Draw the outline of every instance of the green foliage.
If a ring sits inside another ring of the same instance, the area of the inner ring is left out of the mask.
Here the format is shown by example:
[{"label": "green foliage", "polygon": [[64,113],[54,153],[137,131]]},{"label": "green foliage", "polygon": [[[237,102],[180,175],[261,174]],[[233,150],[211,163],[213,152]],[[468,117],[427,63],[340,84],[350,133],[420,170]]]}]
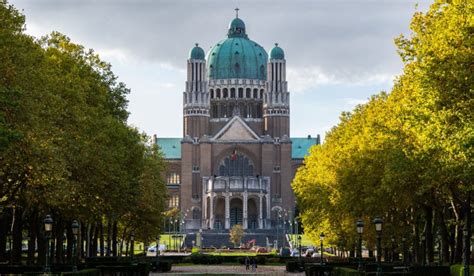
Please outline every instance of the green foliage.
[{"label": "green foliage", "polygon": [[[460,264],[450,265],[450,275],[453,276],[464,276],[464,266]],[[470,276],[474,276],[474,265],[471,265],[469,268]]]},{"label": "green foliage", "polygon": [[328,132],[324,144],[313,147],[304,161],[305,165],[299,169],[292,184],[298,201],[306,234],[316,243],[320,232],[325,232],[329,244],[342,248],[354,248],[357,238],[354,224],[361,217],[367,226],[363,238],[368,248],[374,248],[375,232],[371,222],[375,216],[382,216],[385,222],[383,244],[390,244],[390,235],[409,237],[414,225],[420,226],[419,218],[433,209],[441,219],[447,217],[442,223],[451,223],[450,218],[460,221],[459,210],[472,208],[468,203],[474,188],[474,149],[474,79],[472,74],[474,61],[474,23],[473,19],[474,5],[471,1],[456,0],[452,1],[436,0],[427,13],[416,12],[411,23],[412,33],[409,38],[402,36],[395,40],[405,65],[404,72],[396,81],[390,94],[383,92],[370,98],[369,102],[341,115],[339,124]]},{"label": "green foliage", "polygon": [[29,211],[26,215],[43,217],[47,212],[52,214],[56,221],[78,219],[84,224],[117,223],[124,236],[134,231],[137,238],[144,241],[154,239],[160,230],[156,225],[162,225],[161,219],[165,206],[166,188],[160,174],[164,171],[164,161],[155,145],[150,144],[150,139],[136,129],[127,125],[128,112],[126,95],[131,91],[122,83],[118,82],[109,64],[101,60],[96,53],[72,42],[68,37],[58,32],[36,39],[23,33],[25,19],[14,7],[1,0],[0,6],[0,202],[2,206],[16,206]]},{"label": "green foliage", "polygon": [[229,239],[231,243],[232,243],[236,246],[240,244],[243,237],[244,233],[243,227],[239,224],[237,224],[233,226],[232,227],[229,234],[230,235]]}]

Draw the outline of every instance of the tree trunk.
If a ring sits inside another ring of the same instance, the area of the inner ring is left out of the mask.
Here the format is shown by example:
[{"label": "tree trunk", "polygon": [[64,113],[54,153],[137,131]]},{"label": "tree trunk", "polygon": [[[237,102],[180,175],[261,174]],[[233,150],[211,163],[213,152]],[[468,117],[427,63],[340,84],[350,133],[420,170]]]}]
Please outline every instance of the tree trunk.
[{"label": "tree trunk", "polygon": [[66,262],[70,264],[71,262],[72,264],[72,257],[73,243],[74,237],[71,226],[72,222],[68,221],[66,227],[66,235],[67,239],[66,252]]},{"label": "tree trunk", "polygon": [[107,243],[106,252],[106,256],[111,256],[112,254],[112,224],[110,220],[108,218],[107,221],[107,236],[106,245]]},{"label": "tree trunk", "polygon": [[449,240],[450,252],[450,256],[449,261],[450,263],[454,263],[455,256],[455,252],[456,248],[455,245],[456,227],[455,225],[451,225],[449,230],[450,230]]},{"label": "tree trunk", "polygon": [[101,222],[99,222],[99,229],[100,249],[100,256],[103,257],[105,252],[104,251],[105,247],[104,234],[103,223]]},{"label": "tree trunk", "polygon": [[425,206],[425,227],[426,247],[426,251],[427,263],[431,264],[432,263],[434,262],[434,252],[433,231],[433,211],[432,207],[428,206]]},{"label": "tree trunk", "polygon": [[440,250],[440,262],[443,263],[449,263],[449,240],[448,231],[444,217],[444,212],[440,210],[436,209],[435,212],[435,217],[437,222],[436,224],[439,231],[440,243],[441,241]]},{"label": "tree trunk", "polygon": [[27,264],[34,264],[36,242],[37,237],[36,233],[37,223],[37,214],[35,210],[34,212],[30,213],[29,221],[28,234],[28,251]]},{"label": "tree trunk", "polygon": [[113,242],[112,250],[112,254],[113,256],[117,256],[117,236],[118,228],[117,223],[114,219],[113,223],[112,232],[112,244]]},{"label": "tree trunk", "polygon": [[55,230],[56,236],[56,241],[55,252],[56,252],[55,259],[54,257],[56,263],[63,263],[63,259],[64,254],[63,250],[64,232],[64,224],[62,220],[62,219],[59,218],[57,223],[56,226],[56,232]]},{"label": "tree trunk", "polygon": [[42,218],[41,220],[40,216],[36,216],[36,220],[35,231],[37,238],[37,242],[38,258],[37,263],[39,264],[43,264],[45,263],[46,253],[46,242],[43,229],[42,230],[43,223]]},{"label": "tree trunk", "polygon": [[456,231],[455,248],[454,263],[461,263],[462,261],[463,241],[463,235],[462,230],[463,226],[462,219],[464,216],[464,208],[460,208],[459,213],[459,218],[457,218],[456,223]]},{"label": "tree trunk", "polygon": [[15,265],[21,263],[22,243],[23,238],[22,235],[22,222],[23,212],[21,208],[14,208],[14,218],[12,222],[13,223],[12,228],[13,232],[12,233],[13,244],[12,253],[12,261]]},{"label": "tree trunk", "polygon": [[7,233],[8,225],[7,227],[8,221],[7,216],[5,213],[1,213],[0,216],[0,262],[5,262],[7,261],[7,257],[5,253],[6,251]]},{"label": "tree trunk", "polygon": [[415,263],[416,263],[420,264],[422,261],[422,256],[420,248],[420,241],[419,237],[420,233],[419,232],[419,227],[417,224],[417,220],[415,220],[415,223],[413,227],[414,229],[413,248],[413,253]]},{"label": "tree trunk", "polygon": [[80,223],[81,227],[80,236],[78,242],[78,255],[80,259],[84,258],[87,254],[86,250],[87,236],[87,228],[85,224],[86,223]]}]

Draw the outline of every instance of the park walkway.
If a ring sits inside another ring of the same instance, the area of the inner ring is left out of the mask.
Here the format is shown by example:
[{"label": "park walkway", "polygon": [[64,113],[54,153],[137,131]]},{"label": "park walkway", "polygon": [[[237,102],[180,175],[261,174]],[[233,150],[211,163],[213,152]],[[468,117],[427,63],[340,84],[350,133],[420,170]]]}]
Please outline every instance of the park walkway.
[{"label": "park walkway", "polygon": [[245,266],[241,265],[237,266],[238,265],[188,265],[184,266],[173,266],[172,271],[167,273],[152,273],[149,275],[161,275],[159,276],[168,275],[200,275],[204,274],[213,275],[263,275],[282,276],[286,275],[301,276],[305,273],[289,273],[285,271],[285,266],[258,266],[257,271],[253,272],[250,270],[246,270]]}]

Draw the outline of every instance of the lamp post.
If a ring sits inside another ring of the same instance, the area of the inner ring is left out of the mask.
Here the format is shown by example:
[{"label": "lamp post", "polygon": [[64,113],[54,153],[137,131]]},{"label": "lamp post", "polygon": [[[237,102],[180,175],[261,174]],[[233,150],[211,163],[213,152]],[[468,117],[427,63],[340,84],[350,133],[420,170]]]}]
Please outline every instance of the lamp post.
[{"label": "lamp post", "polygon": [[134,247],[135,233],[132,231],[130,235],[130,254],[132,261],[134,257]]},{"label": "lamp post", "polygon": [[301,247],[302,247],[301,242],[301,235],[298,234],[298,239],[297,237],[298,241],[299,250],[299,254],[298,257],[299,255],[299,260],[301,260],[301,254],[302,254],[301,250],[302,252]]},{"label": "lamp post", "polygon": [[358,270],[362,272],[363,271],[362,256],[362,236],[364,229],[364,222],[361,220],[363,219],[358,219],[358,221],[356,223],[357,233],[359,234],[358,249],[358,260],[359,258]]},{"label": "lamp post", "polygon": [[49,254],[50,250],[49,246],[50,237],[52,230],[53,224],[53,220],[51,216],[52,215],[46,215],[46,216],[43,222],[44,222],[44,226],[46,242],[46,254],[45,265],[44,270],[45,274],[49,274],[51,272],[51,268],[49,262]]},{"label": "lamp post", "polygon": [[470,274],[470,235],[467,222],[464,226],[463,229],[463,241],[464,245],[463,254],[463,265],[464,269],[463,276],[469,276]]},{"label": "lamp post", "polygon": [[322,252],[324,252],[323,245],[323,241],[325,237],[325,234],[322,232],[319,237],[320,237],[320,242],[321,242],[320,246],[321,254],[320,264],[322,265],[324,261],[323,257],[324,253]]},{"label": "lamp post", "polygon": [[377,274],[378,276],[381,275],[382,271],[381,262],[381,236],[383,221],[380,217],[376,217],[373,222],[374,223],[377,235]]}]

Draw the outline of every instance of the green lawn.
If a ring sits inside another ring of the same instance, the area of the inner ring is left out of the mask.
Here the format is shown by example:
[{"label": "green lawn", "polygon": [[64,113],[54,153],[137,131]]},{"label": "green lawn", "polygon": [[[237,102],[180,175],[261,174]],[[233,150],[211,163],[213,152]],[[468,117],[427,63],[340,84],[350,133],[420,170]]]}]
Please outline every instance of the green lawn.
[{"label": "green lawn", "polygon": [[[300,236],[302,237],[301,241],[301,245],[304,246],[314,246],[315,244],[304,234]],[[288,235],[291,236],[292,241],[293,240],[297,238],[297,235]]]}]

